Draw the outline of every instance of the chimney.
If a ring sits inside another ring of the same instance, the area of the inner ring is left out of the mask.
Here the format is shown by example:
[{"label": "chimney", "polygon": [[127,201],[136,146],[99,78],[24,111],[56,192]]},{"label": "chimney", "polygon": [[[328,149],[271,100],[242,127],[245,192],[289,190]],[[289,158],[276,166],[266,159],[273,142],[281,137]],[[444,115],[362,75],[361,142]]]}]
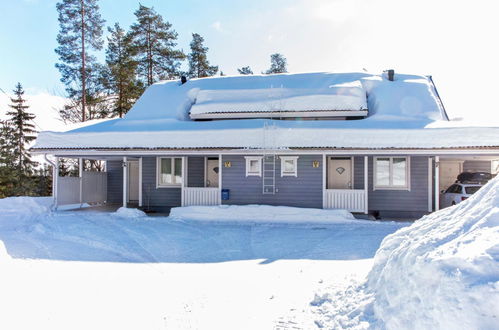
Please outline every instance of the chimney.
[{"label": "chimney", "polygon": [[394,81],[394,75],[395,73],[393,69],[389,69],[388,71],[387,69],[388,80],[390,81]]},{"label": "chimney", "polygon": [[186,83],[187,81],[187,80],[186,76],[181,76],[181,83],[182,85]]}]

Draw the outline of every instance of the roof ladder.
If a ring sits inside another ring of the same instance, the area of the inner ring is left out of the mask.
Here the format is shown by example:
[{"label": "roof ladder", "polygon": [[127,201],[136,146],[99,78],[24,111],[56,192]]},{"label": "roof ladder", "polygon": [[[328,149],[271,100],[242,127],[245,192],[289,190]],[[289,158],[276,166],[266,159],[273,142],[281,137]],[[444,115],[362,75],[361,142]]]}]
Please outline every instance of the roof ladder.
[{"label": "roof ladder", "polygon": [[276,191],[276,160],[277,156],[275,152],[275,131],[276,127],[275,124],[269,125],[265,121],[264,128],[264,144],[263,167],[263,171],[262,182],[263,186],[262,193],[265,195],[274,195]]}]

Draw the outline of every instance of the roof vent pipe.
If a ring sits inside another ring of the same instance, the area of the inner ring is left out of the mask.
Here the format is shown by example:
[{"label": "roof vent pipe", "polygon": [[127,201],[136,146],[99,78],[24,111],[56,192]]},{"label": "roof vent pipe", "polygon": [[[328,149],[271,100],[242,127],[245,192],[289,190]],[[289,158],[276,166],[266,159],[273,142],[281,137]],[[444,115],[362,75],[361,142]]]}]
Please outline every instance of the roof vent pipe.
[{"label": "roof vent pipe", "polygon": [[393,69],[389,69],[388,71],[387,69],[388,80],[390,81],[394,81],[394,75],[395,73]]},{"label": "roof vent pipe", "polygon": [[181,76],[181,83],[182,85],[186,83],[187,81],[187,80],[186,76]]}]

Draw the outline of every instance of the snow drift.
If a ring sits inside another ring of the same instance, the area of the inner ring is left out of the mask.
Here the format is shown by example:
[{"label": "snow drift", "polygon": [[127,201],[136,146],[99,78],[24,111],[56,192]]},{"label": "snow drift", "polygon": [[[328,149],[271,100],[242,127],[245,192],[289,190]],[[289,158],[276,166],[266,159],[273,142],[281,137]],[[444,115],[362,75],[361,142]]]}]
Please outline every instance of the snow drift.
[{"label": "snow drift", "polygon": [[258,205],[225,205],[221,206],[195,206],[172,208],[170,214],[170,218],[178,220],[199,221],[228,222],[234,223],[238,222],[251,223],[257,223],[318,224],[349,223],[357,221],[350,212],[343,210],[312,209],[280,206]]},{"label": "snow drift", "polygon": [[376,254],[373,268],[369,274],[366,288],[367,292],[373,295],[373,315],[382,328],[393,329],[488,329],[497,328],[499,313],[499,177],[490,182],[468,200],[455,206],[422,218],[411,226],[400,230],[384,239]]}]

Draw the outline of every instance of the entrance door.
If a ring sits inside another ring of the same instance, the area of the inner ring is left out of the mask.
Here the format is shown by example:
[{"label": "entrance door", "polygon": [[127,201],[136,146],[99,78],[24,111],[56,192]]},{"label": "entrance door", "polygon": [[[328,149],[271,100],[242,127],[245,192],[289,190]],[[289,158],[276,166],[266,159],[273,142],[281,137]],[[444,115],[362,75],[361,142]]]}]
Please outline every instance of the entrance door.
[{"label": "entrance door", "polygon": [[130,161],[127,166],[128,172],[128,201],[138,201],[139,199],[139,162],[137,161]]},{"label": "entrance door", "polygon": [[352,160],[349,158],[336,158],[330,157],[328,167],[328,189],[352,189]]},{"label": "entrance door", "polygon": [[439,191],[445,190],[453,184],[457,180],[457,176],[462,172],[462,162],[458,161],[440,161],[439,168]]},{"label": "entrance door", "polygon": [[218,158],[209,158],[207,159],[206,178],[206,187],[218,187],[219,185],[219,162]]}]

